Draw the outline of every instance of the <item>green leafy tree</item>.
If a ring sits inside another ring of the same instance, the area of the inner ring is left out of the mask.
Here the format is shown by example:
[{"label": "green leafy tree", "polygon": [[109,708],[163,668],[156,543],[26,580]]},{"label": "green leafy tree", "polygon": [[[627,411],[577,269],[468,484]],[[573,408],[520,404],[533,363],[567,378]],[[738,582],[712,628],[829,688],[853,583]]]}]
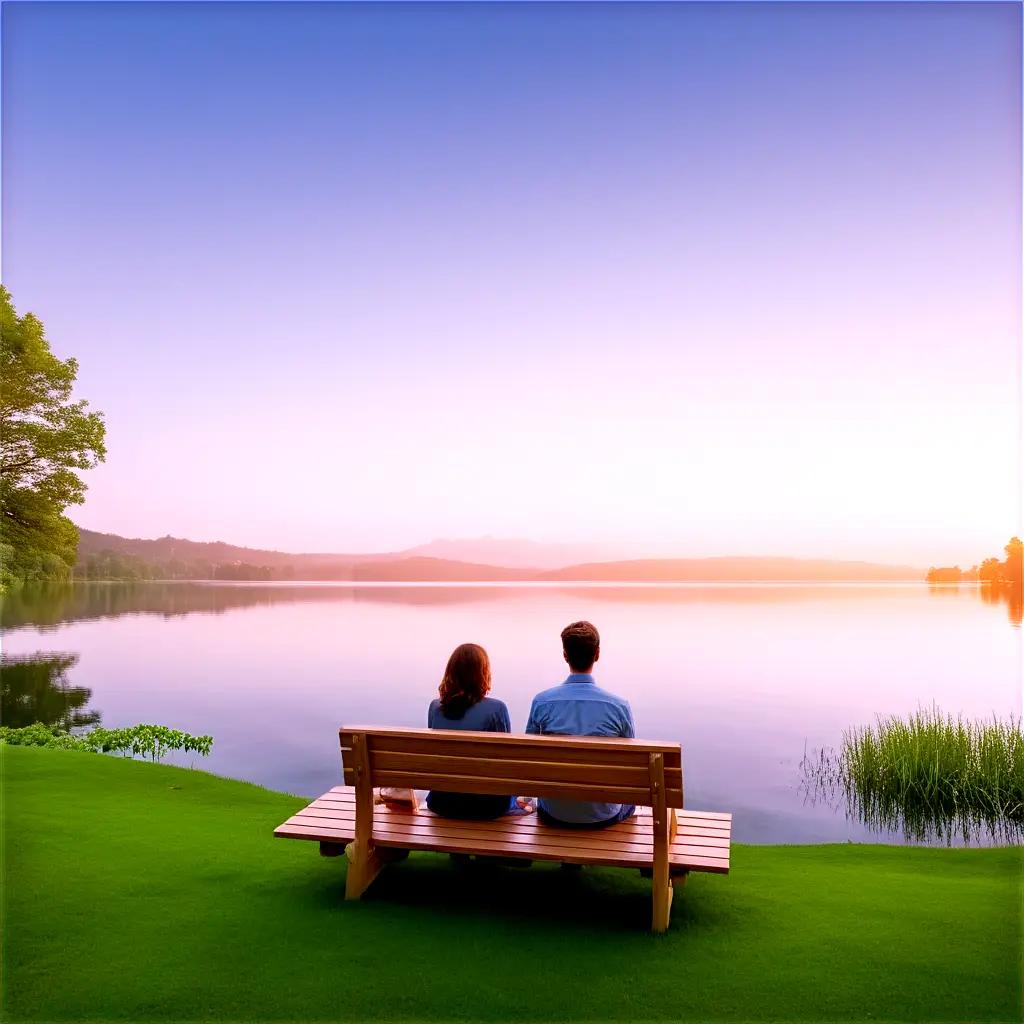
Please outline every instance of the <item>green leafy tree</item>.
[{"label": "green leafy tree", "polygon": [[86,487],[79,473],[105,459],[105,428],[101,413],[89,411],[87,401],[71,399],[79,365],[73,357],[62,361],[52,353],[41,322],[31,313],[18,317],[8,291],[0,284],[0,521],[2,528],[0,583],[20,579],[68,578],[75,561],[78,530],[63,513],[68,506],[83,502]]}]

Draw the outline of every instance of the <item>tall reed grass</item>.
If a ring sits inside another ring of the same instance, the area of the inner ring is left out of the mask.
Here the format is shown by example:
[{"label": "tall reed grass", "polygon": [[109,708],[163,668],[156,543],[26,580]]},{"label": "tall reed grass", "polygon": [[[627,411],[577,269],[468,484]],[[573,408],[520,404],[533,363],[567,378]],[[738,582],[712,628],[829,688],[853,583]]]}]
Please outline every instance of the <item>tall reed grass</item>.
[{"label": "tall reed grass", "polygon": [[839,790],[846,798],[848,812],[877,830],[901,831],[909,841],[952,840],[959,836],[966,842],[986,836],[997,842],[1018,842],[1024,839],[1024,739],[1020,720],[970,722],[933,708],[919,710],[905,719],[894,716],[880,717],[875,725],[846,731],[839,754],[821,754],[816,762],[804,761],[805,775],[820,790]]}]

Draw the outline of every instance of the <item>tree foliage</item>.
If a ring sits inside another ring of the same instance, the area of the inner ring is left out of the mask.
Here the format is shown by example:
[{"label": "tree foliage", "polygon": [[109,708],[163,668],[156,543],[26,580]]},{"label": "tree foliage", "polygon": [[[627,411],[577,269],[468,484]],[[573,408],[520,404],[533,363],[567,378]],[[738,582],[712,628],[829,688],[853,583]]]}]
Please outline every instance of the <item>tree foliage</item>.
[{"label": "tree foliage", "polygon": [[1007,557],[1002,567],[1003,578],[1006,582],[1020,586],[1022,581],[1022,568],[1024,568],[1024,542],[1019,538],[1015,536],[1010,539],[1004,550]]},{"label": "tree foliage", "polygon": [[1024,594],[1022,590],[1022,569],[1024,565],[1024,544],[1019,537],[1013,536],[1004,547],[1005,561],[993,556],[985,559],[980,564],[965,572],[958,567],[932,567],[925,577],[930,584],[957,583],[964,581],[978,581],[981,585],[978,591],[983,601],[994,604],[1005,602],[1011,623],[1019,626],[1024,620]]},{"label": "tree foliage", "polygon": [[928,582],[958,582],[963,579],[975,579],[986,583],[1015,585],[1020,587],[1022,576],[1022,554],[1024,554],[1024,542],[1014,535],[1004,547],[1006,557],[1005,561],[992,557],[984,559],[981,564],[964,573],[958,566],[929,568],[926,578]]},{"label": "tree foliage", "polygon": [[62,360],[52,353],[41,322],[31,312],[18,317],[8,291],[0,284],[0,521],[2,528],[0,563],[3,583],[15,579],[67,578],[76,559],[77,529],[63,513],[68,506],[83,502],[86,486],[79,473],[105,459],[105,427],[101,413],[89,410],[87,401],[71,397],[79,366],[74,358]]}]

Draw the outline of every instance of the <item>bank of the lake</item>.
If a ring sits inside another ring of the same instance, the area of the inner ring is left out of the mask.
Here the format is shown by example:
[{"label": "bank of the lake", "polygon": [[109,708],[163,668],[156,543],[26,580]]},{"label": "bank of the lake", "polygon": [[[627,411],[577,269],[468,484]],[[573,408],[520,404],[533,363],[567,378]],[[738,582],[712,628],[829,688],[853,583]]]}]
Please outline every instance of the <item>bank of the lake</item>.
[{"label": "bank of the lake", "polygon": [[274,840],[270,831],[303,800],[199,772],[84,753],[6,747],[3,754],[4,838],[4,1008],[6,1020],[116,1021],[725,1020],[1019,1021],[1021,1017],[1021,906],[1023,854],[1020,849],[954,850],[851,845],[735,847],[730,877],[694,876],[675,906],[670,933],[654,938],[646,931],[650,886],[634,872],[592,869],[567,877],[552,865],[461,874],[443,856],[417,855],[385,872],[362,904],[343,903],[343,860],[319,858],[314,845]]}]

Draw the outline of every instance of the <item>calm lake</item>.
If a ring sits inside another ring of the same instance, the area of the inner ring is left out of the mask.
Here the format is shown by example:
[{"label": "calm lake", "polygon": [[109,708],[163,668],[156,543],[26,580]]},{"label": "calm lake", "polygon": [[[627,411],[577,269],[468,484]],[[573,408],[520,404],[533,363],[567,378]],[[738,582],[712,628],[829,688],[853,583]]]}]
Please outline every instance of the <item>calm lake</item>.
[{"label": "calm lake", "polygon": [[515,729],[523,728],[532,694],[565,678],[558,632],[572,619],[591,619],[603,635],[598,682],[630,698],[640,737],[682,742],[687,805],[735,813],[735,839],[744,842],[802,842],[881,839],[833,807],[809,804],[800,784],[803,753],[838,744],[845,728],[930,705],[971,717],[1021,715],[1021,630],[1013,625],[1014,612],[973,587],[930,588],[925,585],[755,585],[605,586],[487,585],[93,584],[21,588],[3,603],[4,656],[35,656],[50,668],[33,674],[23,693],[5,693],[5,725],[58,720],[74,702],[80,721],[97,720],[109,727],[148,722],[215,736],[213,753],[197,767],[310,797],[341,781],[336,730],[342,724],[422,725],[449,652],[462,641],[484,644],[495,668],[493,695],[507,701]]}]

